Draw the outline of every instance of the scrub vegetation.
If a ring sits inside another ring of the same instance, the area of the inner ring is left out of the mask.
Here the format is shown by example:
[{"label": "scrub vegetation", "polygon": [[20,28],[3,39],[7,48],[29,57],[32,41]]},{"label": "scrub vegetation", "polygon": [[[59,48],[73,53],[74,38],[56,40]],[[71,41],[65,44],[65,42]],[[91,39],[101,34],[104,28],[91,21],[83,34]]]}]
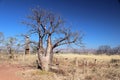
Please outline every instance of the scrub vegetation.
[{"label": "scrub vegetation", "polygon": [[52,68],[49,72],[40,70],[35,67],[37,67],[36,62],[36,58],[38,57],[34,54],[26,55],[15,55],[17,56],[13,58],[15,59],[9,60],[9,59],[8,55],[0,55],[0,63],[5,62],[5,61],[11,64],[17,64],[23,67],[25,69],[20,71],[19,72],[19,76],[20,76],[25,80],[119,80],[120,78],[120,55],[110,55],[112,56],[106,55],[95,55],[91,54],[87,55],[71,54],[62,54],[58,53],[60,54],[55,54],[54,58],[53,59],[53,63]]}]

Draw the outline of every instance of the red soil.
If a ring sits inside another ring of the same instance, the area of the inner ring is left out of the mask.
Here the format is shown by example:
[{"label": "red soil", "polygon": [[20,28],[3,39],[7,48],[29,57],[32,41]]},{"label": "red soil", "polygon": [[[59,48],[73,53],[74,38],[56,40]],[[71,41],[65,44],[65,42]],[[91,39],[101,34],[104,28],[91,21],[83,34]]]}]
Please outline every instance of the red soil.
[{"label": "red soil", "polygon": [[21,67],[20,69],[19,65],[15,65],[7,63],[1,63],[0,66],[0,80],[21,80],[23,79],[19,76],[15,74],[20,71],[21,71]]}]

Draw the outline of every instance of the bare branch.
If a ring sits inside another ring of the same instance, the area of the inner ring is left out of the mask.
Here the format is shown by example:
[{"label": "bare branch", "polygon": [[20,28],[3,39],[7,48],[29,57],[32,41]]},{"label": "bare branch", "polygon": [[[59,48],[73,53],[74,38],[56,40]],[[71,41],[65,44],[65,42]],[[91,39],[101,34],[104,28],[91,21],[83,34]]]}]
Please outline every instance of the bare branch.
[{"label": "bare branch", "polygon": [[[43,60],[47,58],[45,57],[49,57],[51,58],[46,60],[50,60],[47,65],[49,64],[50,61],[51,63],[53,56],[53,49],[59,46],[64,45],[75,43],[77,42],[79,38],[79,34],[76,32],[71,31],[70,29],[66,27],[65,29],[64,24],[64,23],[63,19],[59,16],[56,15],[51,12],[44,10],[45,9],[35,8],[37,9],[32,9],[32,15],[27,18],[31,20],[31,21],[27,23],[24,23],[29,26],[30,26],[29,30],[32,34],[37,33],[39,41],[38,39],[38,57],[41,67],[42,65],[44,69],[45,66],[43,66],[45,62]],[[57,37],[55,40],[55,36],[57,36]]]}]

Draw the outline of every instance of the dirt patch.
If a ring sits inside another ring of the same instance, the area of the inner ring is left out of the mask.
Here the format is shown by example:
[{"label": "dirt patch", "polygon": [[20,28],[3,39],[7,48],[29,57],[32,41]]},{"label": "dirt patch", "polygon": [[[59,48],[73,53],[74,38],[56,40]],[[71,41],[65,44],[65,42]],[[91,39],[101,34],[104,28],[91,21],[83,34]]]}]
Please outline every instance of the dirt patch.
[{"label": "dirt patch", "polygon": [[18,65],[14,64],[6,63],[0,63],[0,80],[24,80],[19,76],[17,74],[18,72],[24,69]]}]

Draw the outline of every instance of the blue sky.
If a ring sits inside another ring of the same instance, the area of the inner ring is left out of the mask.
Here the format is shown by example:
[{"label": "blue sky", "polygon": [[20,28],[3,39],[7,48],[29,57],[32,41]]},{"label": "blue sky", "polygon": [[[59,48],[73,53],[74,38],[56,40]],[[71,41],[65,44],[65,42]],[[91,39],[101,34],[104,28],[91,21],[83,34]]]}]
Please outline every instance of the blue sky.
[{"label": "blue sky", "polygon": [[46,8],[44,9],[50,10],[60,15],[64,18],[67,23],[67,24],[72,25],[71,29],[75,30],[82,31],[85,35],[83,39],[83,43],[85,43],[87,48],[96,48],[101,45],[109,45],[113,47],[119,45],[120,45],[120,3],[117,1],[119,0],[0,0],[0,32],[3,32],[6,37],[11,36],[17,35],[22,33],[26,33],[27,32],[27,28],[22,24],[21,23],[22,19],[23,21],[27,15],[30,14],[30,8],[33,8],[39,5],[42,8]]}]

